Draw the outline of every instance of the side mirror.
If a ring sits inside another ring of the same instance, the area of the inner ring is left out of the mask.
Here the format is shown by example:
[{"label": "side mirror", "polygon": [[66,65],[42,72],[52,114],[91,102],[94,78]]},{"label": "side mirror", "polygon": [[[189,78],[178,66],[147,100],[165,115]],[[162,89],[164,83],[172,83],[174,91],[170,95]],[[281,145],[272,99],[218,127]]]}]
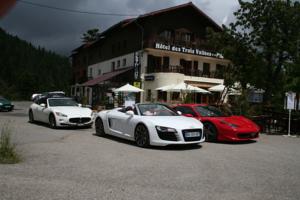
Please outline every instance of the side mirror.
[{"label": "side mirror", "polygon": [[46,107],[47,106],[43,103],[39,105],[42,107]]},{"label": "side mirror", "polygon": [[126,114],[132,116],[134,115],[134,112],[131,110],[127,111],[126,110]]},{"label": "side mirror", "polygon": [[82,107],[82,104],[78,104],[78,107]]},{"label": "side mirror", "polygon": [[178,114],[181,115],[182,115],[182,112],[181,111],[177,111]]},{"label": "side mirror", "polygon": [[191,117],[195,117],[191,114],[185,114],[182,116]]}]

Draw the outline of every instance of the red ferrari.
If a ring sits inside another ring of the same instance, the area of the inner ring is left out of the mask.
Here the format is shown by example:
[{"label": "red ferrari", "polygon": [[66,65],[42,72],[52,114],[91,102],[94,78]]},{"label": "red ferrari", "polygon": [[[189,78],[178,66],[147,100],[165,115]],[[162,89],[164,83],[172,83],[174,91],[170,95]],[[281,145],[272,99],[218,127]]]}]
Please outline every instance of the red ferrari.
[{"label": "red ferrari", "polygon": [[204,127],[205,134],[208,141],[243,141],[255,139],[259,137],[259,127],[253,122],[245,117],[241,116],[232,116],[226,115],[216,107],[204,104],[180,104],[173,108],[181,113],[185,116],[189,117],[193,117],[199,120],[203,123]]}]

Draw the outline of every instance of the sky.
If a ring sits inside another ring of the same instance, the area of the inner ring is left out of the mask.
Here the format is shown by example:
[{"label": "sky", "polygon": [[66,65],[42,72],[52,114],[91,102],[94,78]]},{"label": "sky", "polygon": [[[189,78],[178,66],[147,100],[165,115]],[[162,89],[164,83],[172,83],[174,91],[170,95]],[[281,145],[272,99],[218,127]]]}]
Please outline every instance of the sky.
[{"label": "sky", "polygon": [[[189,2],[192,0],[102,0],[19,0],[16,4],[5,16],[0,19],[0,27],[9,33],[29,42],[36,46],[40,46],[60,54],[68,56],[71,54],[71,51],[81,45],[81,38],[83,33],[92,28],[98,28],[101,32],[118,22],[124,19],[131,18],[149,12],[174,6]],[[220,25],[223,24],[227,25],[234,20],[233,13],[238,7],[238,0],[193,0],[192,2],[200,9],[204,12]],[[114,16],[96,15],[77,13],[73,13],[35,6],[25,2],[31,2],[60,8],[101,13],[106,13],[123,14],[129,16]]]}]

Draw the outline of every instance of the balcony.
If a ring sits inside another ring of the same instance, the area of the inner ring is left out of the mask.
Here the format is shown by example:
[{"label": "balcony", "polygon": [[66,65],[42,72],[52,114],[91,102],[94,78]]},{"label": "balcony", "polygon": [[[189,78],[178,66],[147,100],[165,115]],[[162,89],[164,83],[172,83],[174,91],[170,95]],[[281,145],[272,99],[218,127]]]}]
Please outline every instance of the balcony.
[{"label": "balcony", "polygon": [[159,67],[151,67],[147,66],[147,73],[163,73],[161,72],[168,73],[180,73],[185,75],[188,76],[204,77],[211,78],[223,79],[223,74],[222,70],[213,71],[205,72],[201,70],[197,69],[193,69],[182,67],[184,66],[176,65],[171,65],[167,67],[164,66],[164,67],[157,68]]},{"label": "balcony", "polygon": [[153,47],[155,43],[160,43],[164,44],[169,45],[180,47],[193,48],[197,48],[203,50],[214,52],[214,50],[209,44],[206,40],[202,39],[198,39],[198,38],[191,41],[187,41],[178,39],[176,40],[173,38],[167,38],[159,36],[155,36],[151,38],[144,42],[144,45],[151,48],[152,47]]}]

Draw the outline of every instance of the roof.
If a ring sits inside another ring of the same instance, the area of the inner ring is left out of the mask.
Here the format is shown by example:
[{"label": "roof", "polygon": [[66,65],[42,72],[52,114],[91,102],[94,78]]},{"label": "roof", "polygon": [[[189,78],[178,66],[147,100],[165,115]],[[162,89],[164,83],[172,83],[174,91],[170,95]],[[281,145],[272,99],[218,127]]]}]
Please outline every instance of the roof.
[{"label": "roof", "polygon": [[103,74],[104,75],[97,76],[97,77],[82,84],[82,86],[92,86],[98,84],[102,82],[110,79],[118,75],[126,72],[134,68],[132,67],[127,67],[129,68],[125,68],[120,70],[107,73]]},{"label": "roof", "polygon": [[208,19],[215,27],[221,31],[222,29],[214,20],[207,15],[201,10],[191,2],[190,2],[176,6],[171,7],[159,10],[147,13],[139,16],[137,19],[140,18],[140,19],[145,18],[151,16],[159,15],[160,14],[175,10],[180,9],[186,7],[191,7],[195,9],[201,15]]},{"label": "roof", "polygon": [[[199,14],[200,15],[206,18],[210,23],[214,25],[214,27],[220,31],[224,30],[211,18],[207,15],[201,10],[191,2],[189,2],[187,3],[176,6],[171,7],[147,13],[141,15],[136,18],[133,18],[125,19],[107,29],[100,34],[100,38],[106,34],[110,33],[111,32],[120,28],[123,28],[138,20],[143,20],[149,17],[157,16],[158,15],[168,12],[184,8],[190,7],[196,10]],[[89,47],[100,41],[100,39],[98,39],[98,40],[90,44],[86,45],[84,44],[77,48],[72,51],[73,54],[79,51],[80,49]]]}]

